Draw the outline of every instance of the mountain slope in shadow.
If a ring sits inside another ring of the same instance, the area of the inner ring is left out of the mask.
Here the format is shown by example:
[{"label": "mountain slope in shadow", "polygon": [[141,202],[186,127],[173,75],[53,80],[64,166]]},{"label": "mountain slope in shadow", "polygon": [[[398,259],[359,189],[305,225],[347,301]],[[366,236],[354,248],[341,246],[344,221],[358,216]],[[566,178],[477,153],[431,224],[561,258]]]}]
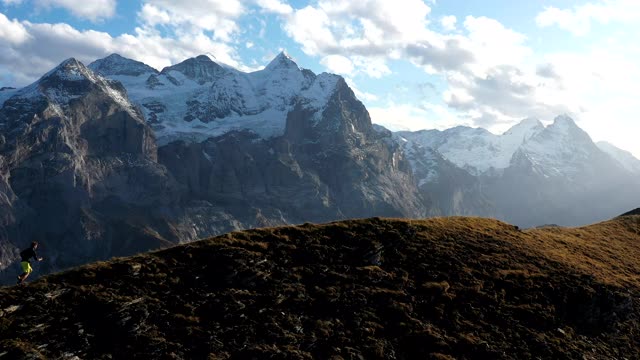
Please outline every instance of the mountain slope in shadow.
[{"label": "mountain slope in shadow", "polygon": [[462,217],[409,220],[379,218],[242,231],[142,255],[88,265],[46,277],[22,287],[0,288],[0,358],[143,358],[166,359],[284,358],[507,359],[603,359],[640,357],[639,314],[636,304],[640,293],[640,216],[632,215],[581,228],[552,227],[524,230],[496,220]]}]

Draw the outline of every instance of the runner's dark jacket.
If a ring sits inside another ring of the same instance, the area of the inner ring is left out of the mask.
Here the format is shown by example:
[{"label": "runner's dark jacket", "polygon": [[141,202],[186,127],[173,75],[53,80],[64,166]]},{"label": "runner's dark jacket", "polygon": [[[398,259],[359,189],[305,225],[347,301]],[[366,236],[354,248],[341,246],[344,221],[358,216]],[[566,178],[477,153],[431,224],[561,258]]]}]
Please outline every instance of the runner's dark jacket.
[{"label": "runner's dark jacket", "polygon": [[20,261],[25,262],[29,262],[29,261],[31,258],[38,259],[37,255],[34,249],[30,247],[30,248],[23,250],[20,254],[22,260]]}]

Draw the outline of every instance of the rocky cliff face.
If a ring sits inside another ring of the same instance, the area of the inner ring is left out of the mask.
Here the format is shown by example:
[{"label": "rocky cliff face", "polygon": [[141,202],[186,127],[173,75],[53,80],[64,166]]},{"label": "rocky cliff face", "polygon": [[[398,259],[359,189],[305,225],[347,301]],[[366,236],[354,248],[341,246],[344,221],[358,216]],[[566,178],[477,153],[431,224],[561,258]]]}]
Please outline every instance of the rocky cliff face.
[{"label": "rocky cliff face", "polygon": [[419,140],[422,133],[410,133],[394,134],[393,140],[400,145],[409,161],[419,190],[422,196],[431,206],[431,214],[441,216],[464,215],[478,215],[490,217],[498,217],[498,213],[494,203],[487,197],[482,188],[482,184],[479,179],[467,170],[460,167],[448,160],[437,150],[430,146],[422,144]]},{"label": "rocky cliff face", "polygon": [[338,81],[337,89],[320,115],[317,109],[305,107],[304,99],[288,115],[284,136],[264,139],[249,130],[231,132],[199,143],[182,141],[173,142],[160,148],[160,160],[180,182],[188,186],[190,199],[203,199],[221,205],[237,218],[246,218],[248,212],[256,214],[255,226],[277,223],[296,223],[308,221],[327,221],[332,219],[359,217],[376,214],[407,217],[424,216],[426,208],[414,184],[409,165],[400,148],[394,142],[385,142],[383,138],[390,135],[374,132],[367,112],[342,79]]},{"label": "rocky cliff face", "polygon": [[286,53],[281,53],[262,70],[248,73],[215,63],[208,56],[202,55],[163,69],[159,74],[151,71],[135,73],[140,64],[130,59],[130,69],[120,63],[120,67],[104,67],[105,59],[94,62],[89,66],[108,78],[119,81],[125,86],[132,101],[139,105],[155,133],[160,146],[175,140],[184,140],[188,142],[200,142],[212,137],[219,136],[233,130],[248,129],[264,138],[278,137],[284,134],[288,114],[299,104],[315,113],[326,106],[328,99],[334,92],[339,76],[324,73],[317,75],[308,70],[301,69]]},{"label": "rocky cliff face", "polygon": [[[121,85],[97,76],[76,60],[69,59],[34,83],[18,92],[6,102],[0,111],[0,123],[3,129],[0,145],[2,184],[2,219],[3,269],[16,259],[17,250],[33,239],[40,240],[49,256],[43,270],[48,271],[83,263],[89,260],[107,258],[161,246],[178,239],[168,232],[161,234],[147,230],[160,209],[175,201],[177,185],[157,162],[157,150],[153,133],[138,110],[128,102],[125,91]],[[135,215],[145,213],[145,222]]]},{"label": "rocky cliff face", "polygon": [[[71,58],[35,83],[19,91],[0,109],[0,122],[4,129],[0,144],[1,167],[0,191],[2,268],[15,264],[17,251],[33,239],[41,240],[47,260],[39,272],[47,272],[98,259],[102,259],[210,236],[237,229],[310,221],[323,221],[375,215],[409,217],[425,215],[426,209],[414,183],[409,165],[398,145],[373,130],[368,113],[343,80],[335,75],[317,75],[299,68],[283,53],[259,73],[246,75],[219,65],[202,56],[158,72],[115,55],[93,63],[91,67],[111,80],[100,75]],[[163,86],[184,90],[174,109]],[[136,86],[126,89],[118,79],[129,85],[139,82],[154,95],[144,99]],[[145,120],[144,114],[150,115],[148,99],[155,99],[158,113]],[[189,127],[191,123],[205,124],[210,119],[209,128]],[[165,137],[159,148],[155,135],[159,133]],[[15,269],[4,272],[5,278],[13,278]],[[236,92],[250,91],[246,97],[238,97]],[[254,87],[239,86],[248,80]],[[138,103],[128,101],[132,92]],[[186,132],[174,130],[187,126]]]},{"label": "rocky cliff face", "polygon": [[155,69],[141,62],[125,58],[117,54],[112,54],[105,58],[97,60],[88,66],[91,70],[98,74],[105,76],[117,75],[130,76],[136,77],[145,75],[148,76],[152,74],[158,74],[159,72]]},{"label": "rocky cliff face", "polygon": [[[159,138],[161,163],[188,189],[188,199],[195,201],[205,200],[213,206],[223,206],[232,216],[248,226],[288,222],[321,221],[346,217],[359,217],[371,215],[406,216],[422,216],[428,210],[415,186],[408,163],[398,145],[374,131],[367,111],[341,77],[330,74],[318,74],[301,68],[287,55],[281,52],[261,71],[245,73],[217,64],[206,56],[199,56],[162,70],[159,74],[126,75],[131,71],[125,70],[107,75],[124,83],[134,101],[140,105]],[[198,232],[204,236],[210,233]]]}]

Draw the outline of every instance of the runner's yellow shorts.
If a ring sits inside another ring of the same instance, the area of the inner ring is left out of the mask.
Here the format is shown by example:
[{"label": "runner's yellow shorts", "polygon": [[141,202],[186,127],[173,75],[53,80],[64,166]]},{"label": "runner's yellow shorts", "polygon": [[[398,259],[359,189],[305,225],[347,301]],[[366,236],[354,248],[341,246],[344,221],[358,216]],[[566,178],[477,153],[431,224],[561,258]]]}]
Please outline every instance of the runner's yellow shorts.
[{"label": "runner's yellow shorts", "polygon": [[26,273],[30,273],[32,272],[32,268],[29,262],[25,261],[22,261],[21,264],[21,266],[24,272]]}]

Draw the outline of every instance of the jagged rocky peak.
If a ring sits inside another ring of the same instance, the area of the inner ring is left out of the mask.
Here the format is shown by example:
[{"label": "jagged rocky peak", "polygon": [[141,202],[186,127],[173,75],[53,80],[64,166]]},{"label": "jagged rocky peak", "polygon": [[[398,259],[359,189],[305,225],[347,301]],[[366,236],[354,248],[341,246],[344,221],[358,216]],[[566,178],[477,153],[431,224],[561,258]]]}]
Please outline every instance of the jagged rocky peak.
[{"label": "jagged rocky peak", "polygon": [[[91,94],[100,94],[116,103],[133,116],[138,117],[138,112],[128,99],[127,92],[123,85],[117,81],[107,79],[95,73],[81,62],[73,58],[64,61],[35,82],[17,92],[11,99],[28,107],[30,103],[39,103],[43,101],[53,105],[65,107],[70,105],[72,101],[86,97]],[[18,105],[14,102],[13,106]]]},{"label": "jagged rocky peak", "polygon": [[74,58],[70,58],[65,60],[56,67],[42,77],[39,81],[41,83],[50,79],[54,79],[64,81],[80,81],[87,80],[96,81],[96,75],[82,63]]},{"label": "jagged rocky peak", "polygon": [[266,70],[287,69],[294,69],[299,70],[298,66],[288,54],[283,49],[265,68]]},{"label": "jagged rocky peak", "polygon": [[479,136],[490,135],[491,133],[487,130],[483,128],[479,127],[473,127],[461,125],[444,130],[442,133],[448,136],[455,135],[460,135]]},{"label": "jagged rocky peak", "polygon": [[504,135],[510,135],[517,134],[525,132],[528,133],[534,131],[540,131],[544,129],[544,126],[540,120],[536,118],[526,118],[515,125],[505,132]]},{"label": "jagged rocky peak", "polygon": [[100,82],[104,84],[107,81],[95,74],[82,63],[74,58],[69,58],[61,63],[32,84],[18,91],[16,96],[23,98],[30,98],[44,96],[57,103],[66,103],[70,99],[80,97],[86,94],[92,84]]},{"label": "jagged rocky peak", "polygon": [[545,128],[541,121],[536,118],[528,118],[523,120],[517,124],[513,126],[502,135],[506,142],[510,142],[514,145],[518,145],[532,138],[543,131]]},{"label": "jagged rocky peak", "polygon": [[287,117],[286,135],[290,140],[305,141],[312,139],[326,138],[332,141],[343,141],[354,136],[360,137],[372,135],[374,131],[369,114],[364,106],[357,98],[344,79],[340,76],[324,73],[319,75],[314,83],[306,92],[313,95],[306,99],[298,98],[298,105]]},{"label": "jagged rocky peak", "polygon": [[556,131],[559,131],[567,133],[570,132],[584,132],[580,127],[579,128],[573,118],[566,114],[556,116],[553,123],[546,128]]},{"label": "jagged rocky peak", "polygon": [[564,114],[556,117],[553,123],[545,128],[546,133],[554,134],[555,137],[559,136],[564,138],[571,139],[575,143],[586,143],[595,147],[592,141],[590,136],[585,131],[578,127],[574,120],[568,115]]},{"label": "jagged rocky peak", "polygon": [[173,71],[176,71],[181,73],[188,78],[200,84],[213,81],[228,71],[226,69],[215,62],[207,55],[200,55],[194,58],[190,58],[178,64],[167,67],[162,70],[161,74],[168,74]]},{"label": "jagged rocky peak", "polygon": [[138,76],[144,74],[158,74],[159,72],[155,69],[142,62],[123,57],[121,55],[114,53],[102,59],[97,60],[90,64],[88,67],[95,72],[104,76],[116,75],[133,76]]}]

